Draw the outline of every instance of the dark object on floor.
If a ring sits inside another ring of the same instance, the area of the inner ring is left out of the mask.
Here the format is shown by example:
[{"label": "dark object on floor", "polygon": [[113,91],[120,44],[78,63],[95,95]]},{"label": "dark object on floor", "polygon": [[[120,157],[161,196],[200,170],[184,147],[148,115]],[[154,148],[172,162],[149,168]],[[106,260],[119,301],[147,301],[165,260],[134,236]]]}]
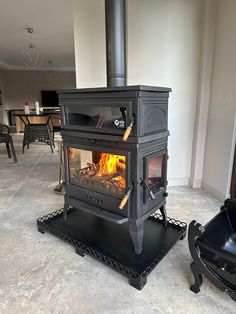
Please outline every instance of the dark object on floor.
[{"label": "dark object on floor", "polygon": [[13,157],[14,162],[17,162],[17,156],[16,158],[15,150],[12,137],[10,134],[10,128],[8,126],[0,124],[0,143],[5,143],[8,155],[9,158]]},{"label": "dark object on floor", "polygon": [[190,288],[193,292],[198,293],[202,284],[202,274],[206,276],[215,286],[224,291],[236,302],[236,199],[227,199],[221,208],[221,212],[214,217],[210,222],[203,227],[203,226],[195,221],[190,222],[188,235],[189,247],[193,260],[192,264],[190,266],[194,276],[195,282]]},{"label": "dark object on floor", "polygon": [[55,137],[55,135],[56,132],[61,132],[61,118],[56,116],[52,116],[51,122],[52,126],[52,131],[53,141]]},{"label": "dark object on floor", "polygon": [[147,219],[144,224],[144,248],[141,255],[136,255],[133,246],[129,233],[128,224],[123,224],[119,225],[71,207],[66,223],[63,218],[63,209],[54,212],[37,220],[38,230],[43,233],[46,231],[67,242],[76,248],[76,252],[80,255],[89,254],[102,262],[123,274],[129,278],[129,283],[140,291],[146,283],[149,274],[169,251],[179,239],[184,239],[186,232],[186,224],[177,220],[167,218],[167,228],[163,223],[162,216],[156,213]]},{"label": "dark object on floor", "polygon": [[54,190],[56,194],[65,195],[66,191],[65,189],[64,172],[64,160],[63,142],[61,140],[57,140],[55,143],[56,145],[57,151],[59,155],[60,164],[59,175],[58,184]]},{"label": "dark object on floor", "polygon": [[236,198],[236,145],[235,148],[234,159],[233,168],[232,175],[231,186],[230,193],[232,198]]},{"label": "dark object on floor", "polygon": [[66,183],[62,182],[60,183],[56,186],[54,190],[56,194],[63,195],[65,195],[66,191],[65,190],[65,184]]}]

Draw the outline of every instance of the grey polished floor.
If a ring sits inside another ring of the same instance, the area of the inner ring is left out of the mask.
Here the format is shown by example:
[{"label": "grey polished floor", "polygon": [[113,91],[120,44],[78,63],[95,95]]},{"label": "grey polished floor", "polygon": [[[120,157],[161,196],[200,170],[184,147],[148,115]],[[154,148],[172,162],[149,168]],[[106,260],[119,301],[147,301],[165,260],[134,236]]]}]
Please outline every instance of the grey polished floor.
[{"label": "grey polished floor", "polygon": [[[0,313],[53,313],[57,314],[62,313],[169,313],[236,313],[236,304],[228,296],[217,289],[205,279],[200,293],[196,295],[189,291],[189,284],[193,281],[189,266],[191,259],[188,249],[187,240],[179,241],[160,264],[148,277],[148,283],[141,292],[129,286],[126,278],[87,255],[83,258],[76,255],[73,248],[51,235],[37,232],[36,219],[63,206],[63,197],[55,194],[53,188],[58,176],[58,158],[57,153],[51,154],[49,146],[37,143],[30,145],[30,149],[21,156],[21,136],[14,136],[18,161],[17,165],[7,158],[4,146],[0,144]],[[169,188],[168,207],[168,215],[189,223],[193,218],[204,224],[219,211],[221,203],[204,192],[183,187]]]}]

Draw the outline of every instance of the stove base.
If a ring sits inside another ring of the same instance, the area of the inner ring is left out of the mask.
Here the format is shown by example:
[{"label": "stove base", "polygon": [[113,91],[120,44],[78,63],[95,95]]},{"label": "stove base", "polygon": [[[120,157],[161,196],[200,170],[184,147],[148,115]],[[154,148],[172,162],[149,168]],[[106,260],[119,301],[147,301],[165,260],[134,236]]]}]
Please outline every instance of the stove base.
[{"label": "stove base", "polygon": [[167,225],[163,224],[163,219],[161,215],[156,213],[144,221],[143,251],[141,255],[136,255],[129,232],[127,223],[119,225],[74,208],[68,212],[68,215],[66,223],[63,218],[63,209],[56,211],[37,220],[38,231],[42,233],[48,232],[65,241],[75,247],[76,253],[82,256],[87,253],[92,256],[128,277],[130,285],[141,290],[146,283],[149,274],[175,244],[180,239],[185,238],[187,224],[174,219],[167,218]]}]

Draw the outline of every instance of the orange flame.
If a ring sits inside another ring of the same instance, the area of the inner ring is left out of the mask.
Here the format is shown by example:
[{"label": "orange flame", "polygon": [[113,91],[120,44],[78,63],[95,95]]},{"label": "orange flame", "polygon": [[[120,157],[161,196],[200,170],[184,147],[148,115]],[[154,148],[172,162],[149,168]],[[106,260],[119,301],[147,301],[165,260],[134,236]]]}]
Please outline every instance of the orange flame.
[{"label": "orange flame", "polygon": [[123,177],[121,172],[125,169],[126,166],[125,161],[126,163],[126,158],[125,156],[109,154],[107,153],[102,153],[100,158],[99,165],[99,170],[97,174],[98,176],[118,174],[121,173],[121,175],[115,176],[115,177],[111,179],[118,182],[121,189],[124,189],[126,185],[126,181]]},{"label": "orange flame", "polygon": [[120,169],[125,169],[125,156],[115,155],[106,153],[102,153],[100,159],[99,164],[100,168],[98,173],[97,175],[99,176],[113,174],[117,173],[119,170]]}]

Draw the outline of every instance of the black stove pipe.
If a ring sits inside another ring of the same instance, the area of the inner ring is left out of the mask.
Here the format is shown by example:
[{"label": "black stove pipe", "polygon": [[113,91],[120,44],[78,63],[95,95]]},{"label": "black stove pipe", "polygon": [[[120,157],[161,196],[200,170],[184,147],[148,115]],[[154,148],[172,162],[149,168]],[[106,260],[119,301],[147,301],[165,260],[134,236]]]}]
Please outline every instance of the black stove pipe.
[{"label": "black stove pipe", "polygon": [[125,0],[105,0],[106,41],[106,52],[107,74],[107,87],[126,86],[126,25],[125,21],[126,13],[125,7],[126,5]]}]

